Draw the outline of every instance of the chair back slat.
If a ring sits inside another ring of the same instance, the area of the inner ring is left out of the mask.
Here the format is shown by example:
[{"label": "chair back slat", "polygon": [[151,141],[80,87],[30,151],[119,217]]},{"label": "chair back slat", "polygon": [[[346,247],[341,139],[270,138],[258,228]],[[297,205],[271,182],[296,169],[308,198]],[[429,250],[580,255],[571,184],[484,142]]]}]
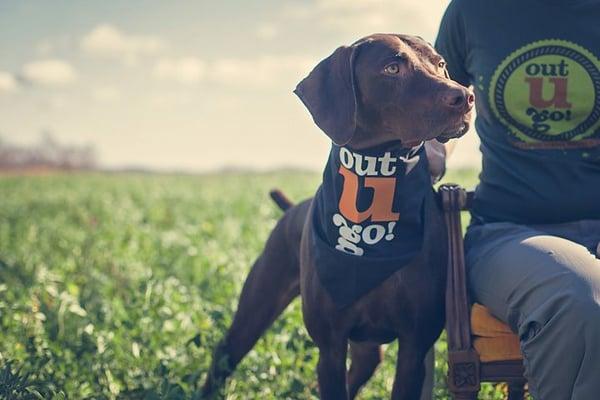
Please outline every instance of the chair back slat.
[{"label": "chair back slat", "polygon": [[448,249],[447,282],[446,295],[446,324],[448,347],[449,369],[448,383],[450,390],[454,393],[475,393],[480,389],[479,372],[479,358],[472,345],[470,326],[470,303],[468,298],[461,218],[461,210],[468,208],[470,199],[466,190],[455,184],[442,184],[438,190],[441,200],[446,225]]}]

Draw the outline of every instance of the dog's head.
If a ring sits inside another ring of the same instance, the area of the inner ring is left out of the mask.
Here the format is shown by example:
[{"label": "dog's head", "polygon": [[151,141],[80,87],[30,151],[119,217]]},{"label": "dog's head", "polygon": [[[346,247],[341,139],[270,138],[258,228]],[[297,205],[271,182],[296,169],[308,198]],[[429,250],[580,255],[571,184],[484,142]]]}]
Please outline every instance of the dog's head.
[{"label": "dog's head", "polygon": [[419,37],[391,34],[375,34],[362,39],[350,46],[339,47],[334,53],[319,63],[307,77],[298,84],[295,92],[307,107],[315,122],[336,144],[343,145],[348,143],[355,148],[363,148],[399,139],[407,147],[435,138],[442,142],[461,136],[468,130],[474,99],[472,92],[449,78],[443,58],[426,42]]}]

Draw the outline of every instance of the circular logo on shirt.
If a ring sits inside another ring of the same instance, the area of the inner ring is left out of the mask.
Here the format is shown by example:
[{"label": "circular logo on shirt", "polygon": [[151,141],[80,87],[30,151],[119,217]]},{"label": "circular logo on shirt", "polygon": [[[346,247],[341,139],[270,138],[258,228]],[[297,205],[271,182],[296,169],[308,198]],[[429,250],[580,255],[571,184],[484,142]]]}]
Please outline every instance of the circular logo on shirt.
[{"label": "circular logo on shirt", "polygon": [[578,143],[595,135],[600,135],[600,62],[591,52],[576,44],[561,40],[544,40],[529,44],[512,53],[498,66],[492,78],[489,93],[492,109],[501,122],[506,125],[513,135],[521,141],[533,145],[543,142],[547,145],[578,147]]}]

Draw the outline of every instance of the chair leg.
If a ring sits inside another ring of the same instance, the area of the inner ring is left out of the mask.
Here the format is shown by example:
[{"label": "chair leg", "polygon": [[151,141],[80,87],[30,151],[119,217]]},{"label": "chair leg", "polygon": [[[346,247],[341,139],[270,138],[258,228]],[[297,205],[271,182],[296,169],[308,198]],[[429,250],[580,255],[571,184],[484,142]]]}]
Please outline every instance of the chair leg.
[{"label": "chair leg", "polygon": [[508,385],[508,400],[524,400],[525,390],[525,382],[510,382]]},{"label": "chair leg", "polygon": [[462,350],[453,350],[449,348],[448,353],[448,377],[447,381],[449,390],[454,400],[476,400],[480,389],[480,370],[479,357],[474,349]]}]

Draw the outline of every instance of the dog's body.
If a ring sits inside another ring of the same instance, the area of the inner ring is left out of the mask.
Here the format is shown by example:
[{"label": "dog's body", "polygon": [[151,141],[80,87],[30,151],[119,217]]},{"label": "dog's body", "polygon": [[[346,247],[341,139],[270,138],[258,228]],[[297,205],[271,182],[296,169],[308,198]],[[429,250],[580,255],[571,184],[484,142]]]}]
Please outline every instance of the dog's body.
[{"label": "dog's body", "polygon": [[[335,303],[319,275],[314,243],[313,215],[317,202],[311,199],[289,208],[273,230],[261,255],[253,267],[244,285],[232,327],[217,350],[204,390],[206,396],[211,395],[286,306],[301,293],[305,324],[320,353],[318,368],[319,387],[322,399],[352,399],[374,371],[381,359],[380,344],[400,340],[395,381],[392,394],[393,399],[419,399],[424,373],[423,358],[443,329],[445,272],[447,253],[443,218],[430,187],[418,212],[423,212],[422,249],[410,262],[401,266],[379,285],[348,305],[341,307]],[[296,90],[317,123],[338,146],[347,145],[358,151],[393,141],[401,141],[407,148],[435,138],[446,139],[460,136],[465,132],[473,94],[448,79],[439,57],[422,39],[397,35],[373,35],[347,47],[342,47],[318,65]],[[290,203],[277,193],[274,199],[285,208]],[[350,370],[346,371],[348,343],[352,362]],[[228,369],[220,367],[223,356],[227,358]],[[395,194],[412,188],[397,186]],[[410,99],[407,93],[418,93]]]},{"label": "dog's body", "polygon": [[[423,358],[443,330],[444,312],[445,258],[446,254],[443,226],[443,218],[432,194],[426,199],[425,214],[426,227],[423,248],[420,254],[407,265],[396,272],[375,289],[368,293],[350,307],[339,310],[324,289],[317,274],[311,249],[312,233],[307,224],[301,243],[301,287],[305,288],[302,294],[304,320],[309,333],[319,348],[320,354],[318,369],[320,391],[322,399],[346,399],[346,384],[348,385],[349,398],[353,398],[363,383],[371,376],[379,362],[380,345],[399,339],[398,363],[392,399],[419,399],[424,372]],[[346,383],[346,352],[349,339],[352,359],[349,377]]]}]

